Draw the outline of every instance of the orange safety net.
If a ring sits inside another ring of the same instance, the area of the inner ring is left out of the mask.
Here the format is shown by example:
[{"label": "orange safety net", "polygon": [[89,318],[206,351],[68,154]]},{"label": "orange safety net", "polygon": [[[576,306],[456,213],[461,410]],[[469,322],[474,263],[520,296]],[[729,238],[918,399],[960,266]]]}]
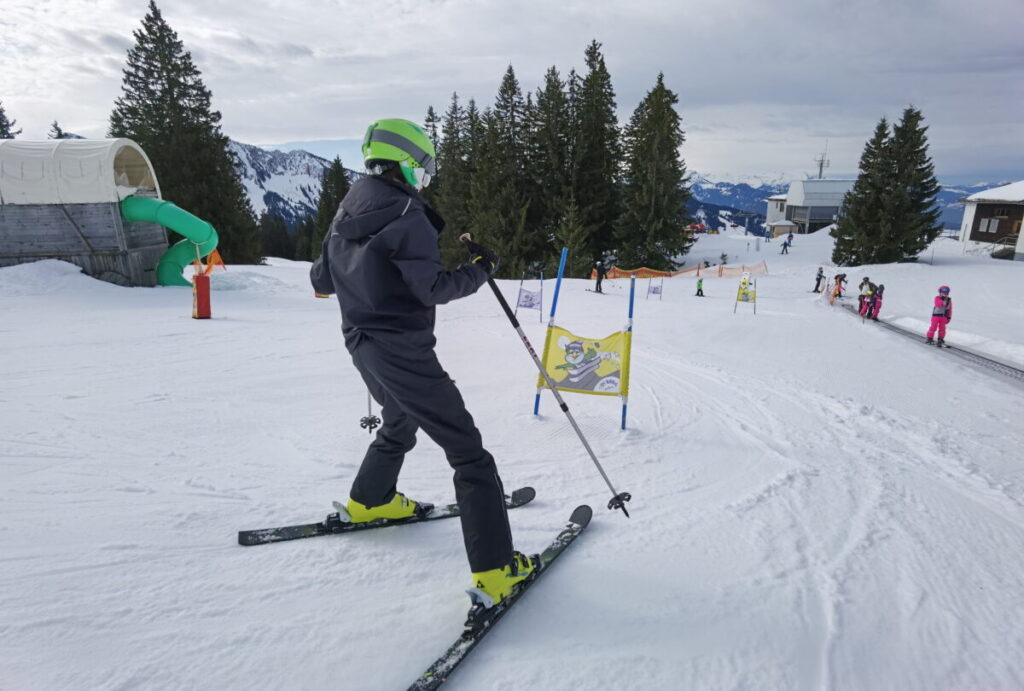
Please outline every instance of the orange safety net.
[{"label": "orange safety net", "polygon": [[679,271],[674,275],[681,275],[699,277],[739,277],[746,273],[752,276],[763,275],[768,275],[768,270],[766,260],[754,265],[740,265],[736,266],[724,265],[714,265],[709,267],[699,266]]},{"label": "orange safety net", "polygon": [[[614,266],[607,270],[606,278],[611,279],[636,277],[637,278],[670,278],[682,272],[673,272],[656,270],[644,267],[631,270],[621,269]],[[592,269],[591,275],[591,279],[597,279],[597,274],[596,269]]]},{"label": "orange safety net", "polygon": [[[715,265],[709,267],[699,266],[672,272],[655,270],[644,267],[632,270],[620,269],[614,266],[609,269],[606,277],[610,279],[635,277],[640,278],[670,278],[678,276],[713,277],[740,277],[746,272],[752,276],[768,274],[766,260],[754,265],[741,265],[737,266]],[[597,279],[596,268],[591,272],[591,279]]]}]

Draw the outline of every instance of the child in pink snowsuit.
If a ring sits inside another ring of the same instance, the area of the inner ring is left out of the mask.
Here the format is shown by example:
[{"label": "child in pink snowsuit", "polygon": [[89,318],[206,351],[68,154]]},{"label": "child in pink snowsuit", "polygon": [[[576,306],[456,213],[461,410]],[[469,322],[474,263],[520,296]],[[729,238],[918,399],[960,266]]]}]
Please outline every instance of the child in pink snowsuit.
[{"label": "child in pink snowsuit", "polygon": [[877,316],[881,308],[882,298],[884,290],[884,284],[879,286],[866,288],[866,292],[864,298],[859,314],[866,319],[878,320]]},{"label": "child in pink snowsuit", "polygon": [[934,303],[930,328],[928,330],[926,336],[926,343],[930,344],[934,343],[933,338],[937,330],[938,336],[938,345],[944,345],[944,338],[946,330],[946,325],[951,321],[952,313],[952,302],[949,296],[950,290],[949,286],[943,286],[938,289],[939,294],[934,299]]},{"label": "child in pink snowsuit", "polygon": [[880,284],[874,293],[873,298],[873,305],[868,314],[867,317],[878,322],[878,315],[882,307],[883,297],[885,288],[884,284]]}]

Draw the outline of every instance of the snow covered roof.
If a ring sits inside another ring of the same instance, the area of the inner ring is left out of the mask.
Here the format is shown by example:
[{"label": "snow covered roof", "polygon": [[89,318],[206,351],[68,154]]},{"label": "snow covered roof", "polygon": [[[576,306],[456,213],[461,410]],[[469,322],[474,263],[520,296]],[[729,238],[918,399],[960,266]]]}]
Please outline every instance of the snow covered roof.
[{"label": "snow covered roof", "polygon": [[788,220],[782,220],[774,222],[768,224],[772,227],[781,226],[798,226],[795,222]]},{"label": "snow covered roof", "polygon": [[779,194],[768,197],[763,201],[785,201],[787,198],[787,194]]},{"label": "snow covered roof", "polygon": [[793,181],[790,185],[787,197],[787,206],[794,207],[832,206],[836,207],[841,206],[843,197],[853,186],[855,180],[825,180],[812,179]]},{"label": "snow covered roof", "polygon": [[106,202],[117,202],[143,188],[155,191],[160,196],[159,187],[151,163],[142,149],[133,140],[121,139],[87,140],[65,139],[37,141],[15,140],[0,140],[0,204],[73,204]]},{"label": "snow covered roof", "polygon": [[1024,181],[1020,181],[1010,184],[976,193],[960,200],[970,202],[1000,202],[1017,204],[1024,203]]}]

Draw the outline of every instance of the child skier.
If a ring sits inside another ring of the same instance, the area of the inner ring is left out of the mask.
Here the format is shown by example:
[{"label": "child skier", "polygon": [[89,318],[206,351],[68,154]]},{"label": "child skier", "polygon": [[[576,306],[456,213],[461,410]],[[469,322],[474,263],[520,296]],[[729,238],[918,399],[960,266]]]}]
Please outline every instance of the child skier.
[{"label": "child skier", "polygon": [[699,276],[697,283],[697,289],[696,296],[704,297],[703,288],[703,278]]},{"label": "child skier", "polygon": [[859,296],[860,302],[860,306],[858,312],[860,316],[866,318],[870,308],[873,295],[873,290],[869,287]]},{"label": "child skier", "polygon": [[[950,290],[949,286],[941,286],[938,290],[938,294],[934,299],[931,323],[926,335],[926,344],[935,344],[939,346],[945,346],[944,338],[946,331],[946,325],[951,321],[952,313],[952,302],[949,296]],[[938,337],[937,343],[932,338],[937,333]]]},{"label": "child skier", "polygon": [[836,304],[836,300],[843,297],[843,290],[846,285],[846,273],[836,273],[836,283],[833,287],[833,292],[828,297],[828,304],[832,305]]},{"label": "child skier", "polygon": [[873,303],[871,309],[870,309],[867,317],[875,321],[878,321],[878,315],[882,306],[883,297],[885,288],[884,284],[879,284],[872,297],[873,299]]},{"label": "child skier", "polygon": [[438,238],[445,221],[419,195],[435,172],[435,148],[421,127],[404,119],[381,119],[369,126],[362,147],[368,176],[356,181],[342,201],[323,242],[322,253],[309,272],[314,290],[336,295],[340,304],[345,344],[365,384],[382,409],[383,424],[370,445],[353,482],[342,518],[355,523],[426,515],[431,509],[396,492],[396,484],[406,454],[414,447],[419,428],[442,448],[454,472],[455,495],[460,511],[464,541],[474,585],[487,607],[502,601],[535,568],[529,558],[514,551],[502,486],[493,457],[483,446],[480,434],[454,382],[441,366],[434,351],[435,307],[475,293],[498,267],[498,258],[491,249],[469,242],[470,261],[452,272],[441,265]]},{"label": "child skier", "polygon": [[602,286],[603,279],[607,276],[607,270],[603,261],[599,260],[595,263],[596,279],[596,283],[594,292],[603,293]]},{"label": "child skier", "polygon": [[858,287],[859,292],[858,299],[858,310],[862,312],[867,295],[874,292],[875,286],[866,275]]}]

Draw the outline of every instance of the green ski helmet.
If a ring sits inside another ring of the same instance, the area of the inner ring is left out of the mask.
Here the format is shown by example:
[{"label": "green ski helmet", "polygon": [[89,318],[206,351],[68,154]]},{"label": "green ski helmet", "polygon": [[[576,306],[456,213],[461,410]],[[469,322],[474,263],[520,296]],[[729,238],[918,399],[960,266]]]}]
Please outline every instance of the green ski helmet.
[{"label": "green ski helmet", "polygon": [[378,162],[390,161],[398,163],[400,171],[408,184],[417,189],[425,188],[436,173],[436,155],[434,146],[427,134],[415,123],[402,119],[381,119],[371,124],[365,134],[362,147],[365,165],[370,172],[376,174],[383,172],[384,168]]}]

